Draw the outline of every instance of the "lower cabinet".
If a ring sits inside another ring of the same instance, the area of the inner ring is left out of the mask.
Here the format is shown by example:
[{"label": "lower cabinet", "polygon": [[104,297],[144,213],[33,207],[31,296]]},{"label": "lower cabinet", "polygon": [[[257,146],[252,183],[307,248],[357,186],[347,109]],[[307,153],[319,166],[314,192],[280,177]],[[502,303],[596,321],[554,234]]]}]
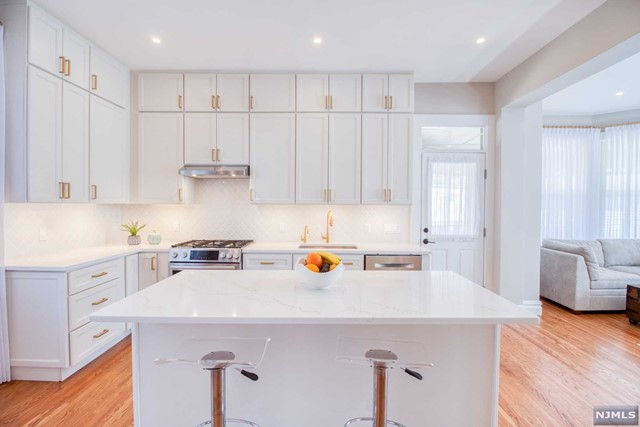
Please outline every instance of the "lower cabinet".
[{"label": "lower cabinet", "polygon": [[168,264],[168,252],[150,252],[146,253],[142,253],[138,255],[138,290],[141,290],[150,286],[168,277],[169,273]]},{"label": "lower cabinet", "polygon": [[243,270],[293,270],[293,261],[295,256],[291,254],[256,253],[249,254],[243,254]]},{"label": "lower cabinet", "polygon": [[11,375],[14,380],[62,381],[96,358],[128,333],[124,322],[106,323],[92,322],[88,319],[94,312],[125,297],[125,258],[121,257],[113,260],[99,263],[71,271],[8,271],[6,276],[9,325]]},{"label": "lower cabinet", "polygon": [[364,255],[339,255],[344,266],[345,266],[345,270],[364,270]]}]

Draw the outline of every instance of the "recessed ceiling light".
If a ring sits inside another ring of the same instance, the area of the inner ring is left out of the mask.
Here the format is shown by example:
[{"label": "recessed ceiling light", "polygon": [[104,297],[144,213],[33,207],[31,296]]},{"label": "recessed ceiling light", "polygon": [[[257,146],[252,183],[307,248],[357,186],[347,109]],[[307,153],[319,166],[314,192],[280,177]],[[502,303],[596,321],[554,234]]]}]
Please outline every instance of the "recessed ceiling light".
[{"label": "recessed ceiling light", "polygon": [[157,37],[152,37],[151,40],[154,44],[159,44],[161,43],[161,39]]},{"label": "recessed ceiling light", "polygon": [[321,37],[314,37],[313,39],[313,43],[316,44],[321,44],[323,40],[322,39]]},{"label": "recessed ceiling light", "polygon": [[617,91],[615,95],[619,97],[624,95],[624,92],[622,91]]},{"label": "recessed ceiling light", "polygon": [[486,39],[484,37],[480,37],[476,39],[476,44],[481,44],[485,43]]}]

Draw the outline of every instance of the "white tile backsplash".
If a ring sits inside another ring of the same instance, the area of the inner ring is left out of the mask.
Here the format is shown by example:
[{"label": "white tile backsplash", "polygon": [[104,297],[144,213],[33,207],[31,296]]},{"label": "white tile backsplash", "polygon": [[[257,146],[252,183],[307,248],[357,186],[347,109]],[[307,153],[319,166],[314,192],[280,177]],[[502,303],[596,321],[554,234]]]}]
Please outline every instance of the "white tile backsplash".
[{"label": "white tile backsplash", "polygon": [[[304,226],[310,225],[310,242],[321,242],[320,234],[324,233],[326,213],[329,208],[334,212],[334,226],[331,231],[333,242],[392,243],[405,243],[409,241],[410,206],[346,205],[259,205],[250,203],[248,197],[249,183],[247,179],[229,180],[196,180],[194,203],[189,205],[130,205],[108,206],[84,204],[5,204],[5,245],[8,258],[19,257],[107,244],[125,243],[127,235],[118,229],[121,223],[132,220],[148,224],[142,233],[144,240],[151,230],[157,230],[166,242],[171,242],[201,238],[253,239],[259,241],[297,241],[302,233]],[[46,240],[40,240],[42,233],[46,234]]]}]

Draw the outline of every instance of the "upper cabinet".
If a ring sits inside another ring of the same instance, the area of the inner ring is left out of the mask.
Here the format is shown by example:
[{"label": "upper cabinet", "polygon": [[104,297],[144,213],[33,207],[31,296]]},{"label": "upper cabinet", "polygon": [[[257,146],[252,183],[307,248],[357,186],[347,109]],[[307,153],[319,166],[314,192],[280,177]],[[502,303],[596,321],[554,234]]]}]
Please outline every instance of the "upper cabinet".
[{"label": "upper cabinet", "polygon": [[184,103],[186,112],[210,112],[214,111],[223,112],[249,112],[249,74],[184,74]]},{"label": "upper cabinet", "polygon": [[363,90],[362,101],[364,112],[386,112],[401,113],[405,112],[412,113],[414,108],[414,87],[413,76],[409,74],[365,74],[362,78],[362,86]]},{"label": "upper cabinet", "polygon": [[50,73],[62,76],[64,73],[65,63],[63,55],[63,24],[47,14],[37,7],[30,5],[28,9],[28,62]]},{"label": "upper cabinet", "polygon": [[252,74],[250,77],[250,112],[295,112],[296,106],[296,79],[295,74]]},{"label": "upper cabinet", "polygon": [[[183,81],[183,74],[175,73],[141,73],[138,77],[138,110],[144,112],[178,112],[183,111],[184,106]],[[199,81],[198,86],[209,84],[207,81]],[[195,104],[200,104],[197,100]]]},{"label": "upper cabinet", "polygon": [[297,74],[297,112],[361,112],[361,97],[362,83],[360,74]]},{"label": "upper cabinet", "polygon": [[296,75],[297,83],[296,95],[297,99],[297,112],[323,112],[329,110],[329,76],[326,74],[300,74]]},{"label": "upper cabinet", "polygon": [[360,112],[362,109],[362,76],[359,74],[331,74],[329,77],[329,108],[331,112]]},{"label": "upper cabinet", "polygon": [[[216,110],[216,74],[184,74],[184,110],[188,112],[210,112]],[[169,102],[171,97],[179,96],[176,90],[175,80],[171,79],[167,79],[162,83],[164,95]],[[147,85],[149,85],[150,79],[147,75],[144,80]],[[155,84],[160,84],[160,80],[155,80]],[[145,90],[152,90],[148,88]]]},{"label": "upper cabinet", "polygon": [[90,89],[93,94],[108,100],[124,108],[129,108],[130,100],[130,73],[128,69],[114,58],[108,54],[93,45],[91,48],[91,59],[90,63],[91,75]]},{"label": "upper cabinet", "polygon": [[64,28],[63,35],[63,56],[64,60],[63,73],[63,78],[68,81],[86,90],[89,90],[90,60],[90,54],[91,48],[89,42],[71,30]]}]

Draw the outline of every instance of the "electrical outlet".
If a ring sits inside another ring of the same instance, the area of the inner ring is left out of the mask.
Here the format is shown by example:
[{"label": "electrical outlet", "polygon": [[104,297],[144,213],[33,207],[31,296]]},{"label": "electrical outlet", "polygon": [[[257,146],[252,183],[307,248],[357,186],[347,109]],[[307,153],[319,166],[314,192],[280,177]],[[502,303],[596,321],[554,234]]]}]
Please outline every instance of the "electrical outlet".
[{"label": "electrical outlet", "polygon": [[176,232],[180,232],[180,222],[178,221],[174,221],[173,224],[173,231]]},{"label": "electrical outlet", "polygon": [[399,225],[397,224],[384,224],[384,233],[389,234],[398,234],[399,232]]},{"label": "electrical outlet", "polygon": [[39,240],[42,241],[46,241],[47,239],[47,229],[43,227],[42,226],[39,230]]},{"label": "electrical outlet", "polygon": [[367,233],[371,233],[372,231],[372,225],[368,223],[366,224],[365,225],[365,232]]}]

